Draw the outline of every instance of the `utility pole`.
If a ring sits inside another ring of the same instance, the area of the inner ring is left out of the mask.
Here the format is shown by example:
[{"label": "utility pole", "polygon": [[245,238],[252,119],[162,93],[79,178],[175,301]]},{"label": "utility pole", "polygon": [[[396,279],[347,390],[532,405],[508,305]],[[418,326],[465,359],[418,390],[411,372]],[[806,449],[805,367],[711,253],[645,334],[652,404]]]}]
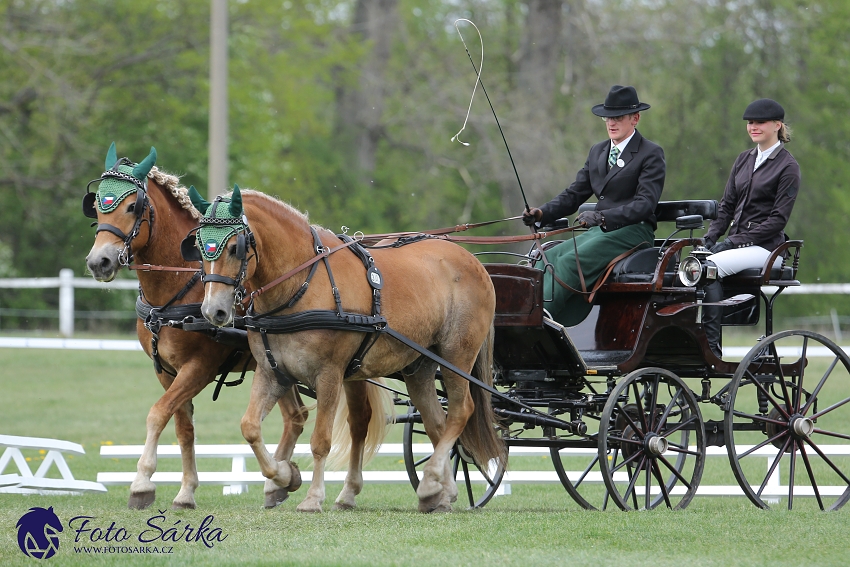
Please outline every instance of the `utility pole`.
[{"label": "utility pole", "polygon": [[208,159],[208,198],[211,202],[216,196],[224,193],[229,186],[228,155],[228,96],[227,92],[228,62],[228,0],[211,0],[210,47],[210,97]]}]

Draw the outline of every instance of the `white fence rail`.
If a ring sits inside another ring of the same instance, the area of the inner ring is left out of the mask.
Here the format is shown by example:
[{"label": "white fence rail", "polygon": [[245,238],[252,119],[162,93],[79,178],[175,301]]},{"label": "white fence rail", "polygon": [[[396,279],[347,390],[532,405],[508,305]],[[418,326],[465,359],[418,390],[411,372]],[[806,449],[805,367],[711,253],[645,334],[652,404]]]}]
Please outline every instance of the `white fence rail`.
[{"label": "white fence rail", "polygon": [[[199,483],[209,485],[224,485],[223,494],[239,494],[248,490],[248,485],[265,483],[265,479],[260,472],[247,472],[246,459],[253,459],[254,455],[249,445],[196,445],[196,458],[230,458],[231,471],[199,472]],[[507,495],[511,493],[510,485],[526,483],[561,483],[556,472],[552,468],[543,471],[507,470],[496,495]],[[363,471],[365,483],[410,483],[407,472],[402,470],[386,471]],[[143,445],[126,446],[101,446],[101,458],[140,458]],[[743,490],[737,485],[699,485],[696,496],[744,496]],[[99,472],[96,480],[103,485],[130,485],[136,476],[136,472]],[[778,469],[770,477],[762,495],[773,500],[788,496],[788,486],[782,484]],[[551,452],[546,448],[524,447],[510,447],[511,457],[549,457]],[[182,472],[155,472],[151,480],[159,484],[181,484]],[[828,456],[850,456],[850,445],[821,445],[820,449]],[[403,456],[403,445],[399,443],[386,443],[379,448],[378,456]],[[180,447],[175,445],[162,445],[157,448],[157,458],[180,458]],[[751,454],[764,458],[767,471],[777,454],[776,447],[763,447]],[[847,490],[847,485],[837,486],[822,486],[818,488],[822,495],[837,496]],[[412,445],[413,454],[418,457],[425,456],[434,452],[429,443],[417,443]],[[331,483],[344,482],[346,471],[325,471],[325,481]],[[706,447],[707,457],[729,459],[725,447]],[[592,449],[563,449],[560,454],[568,452],[575,456],[593,457],[598,453]],[[311,457],[309,444],[297,444],[293,457]],[[584,476],[585,483],[603,483],[601,472]],[[815,496],[811,488],[795,486],[795,496]],[[473,469],[469,472],[471,481],[481,483],[486,482],[481,474]],[[301,471],[302,481],[308,484],[312,479],[312,471]],[[567,471],[568,478],[577,479],[583,475],[583,471]],[[276,445],[267,445],[267,450],[272,453],[276,450]],[[751,447],[737,446],[738,451],[746,451]],[[672,492],[679,493],[685,488],[678,487]]]},{"label": "white fence rail", "polygon": [[[75,288],[130,290],[138,290],[138,280],[116,280],[106,283],[99,282],[89,277],[75,277],[72,269],[66,268],[61,270],[57,278],[40,277],[36,278],[0,278],[0,289],[5,288],[30,289],[37,288],[59,288],[59,325],[60,333],[67,338],[73,336],[74,328],[74,292]],[[790,295],[823,294],[850,294],[850,283],[835,283],[833,284],[804,284],[800,286],[786,288],[783,294]],[[837,321],[834,311],[832,315],[833,324]],[[769,292],[776,288],[764,287],[765,291]]]}]

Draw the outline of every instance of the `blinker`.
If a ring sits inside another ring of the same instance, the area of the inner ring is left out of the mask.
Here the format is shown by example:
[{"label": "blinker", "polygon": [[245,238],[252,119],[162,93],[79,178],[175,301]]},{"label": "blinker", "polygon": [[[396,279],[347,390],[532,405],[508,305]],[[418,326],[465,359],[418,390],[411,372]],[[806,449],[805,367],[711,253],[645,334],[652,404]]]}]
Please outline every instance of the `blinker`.
[{"label": "blinker", "polygon": [[198,262],[202,261],[200,250],[196,247],[196,236],[192,233],[191,233],[182,240],[180,248],[183,259],[188,262]]}]

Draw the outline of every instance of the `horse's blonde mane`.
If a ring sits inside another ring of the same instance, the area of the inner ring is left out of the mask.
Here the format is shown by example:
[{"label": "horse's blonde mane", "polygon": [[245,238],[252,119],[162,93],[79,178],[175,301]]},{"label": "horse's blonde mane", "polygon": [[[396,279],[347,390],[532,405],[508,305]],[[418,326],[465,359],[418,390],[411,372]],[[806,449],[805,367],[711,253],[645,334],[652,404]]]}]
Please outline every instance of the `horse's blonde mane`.
[{"label": "horse's blonde mane", "polygon": [[284,208],[292,214],[302,219],[309,224],[309,219],[307,214],[300,211],[294,207],[275,196],[269,195],[263,192],[247,189],[240,189],[241,194],[248,194],[259,197]]},{"label": "horse's blonde mane", "polygon": [[192,204],[188,194],[188,189],[179,184],[179,177],[160,170],[155,165],[147,176],[152,179],[159,185],[168,190],[181,206],[185,210],[189,211],[194,219],[200,219],[202,215]]}]

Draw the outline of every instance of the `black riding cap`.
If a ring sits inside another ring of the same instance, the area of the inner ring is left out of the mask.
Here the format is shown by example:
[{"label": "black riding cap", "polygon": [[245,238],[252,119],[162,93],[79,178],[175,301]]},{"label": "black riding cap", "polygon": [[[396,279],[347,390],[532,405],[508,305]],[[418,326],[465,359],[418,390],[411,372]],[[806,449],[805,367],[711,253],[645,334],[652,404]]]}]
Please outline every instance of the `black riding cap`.
[{"label": "black riding cap", "polygon": [[617,117],[638,112],[644,110],[649,109],[650,105],[639,101],[635,88],[631,86],[625,86],[615,85],[610,90],[605,100],[604,104],[597,105],[592,108],[593,114],[602,117]]},{"label": "black riding cap", "polygon": [[743,115],[743,120],[766,121],[776,120],[783,121],[785,114],[784,108],[778,103],[771,99],[763,98],[750,103],[747,107]]}]

